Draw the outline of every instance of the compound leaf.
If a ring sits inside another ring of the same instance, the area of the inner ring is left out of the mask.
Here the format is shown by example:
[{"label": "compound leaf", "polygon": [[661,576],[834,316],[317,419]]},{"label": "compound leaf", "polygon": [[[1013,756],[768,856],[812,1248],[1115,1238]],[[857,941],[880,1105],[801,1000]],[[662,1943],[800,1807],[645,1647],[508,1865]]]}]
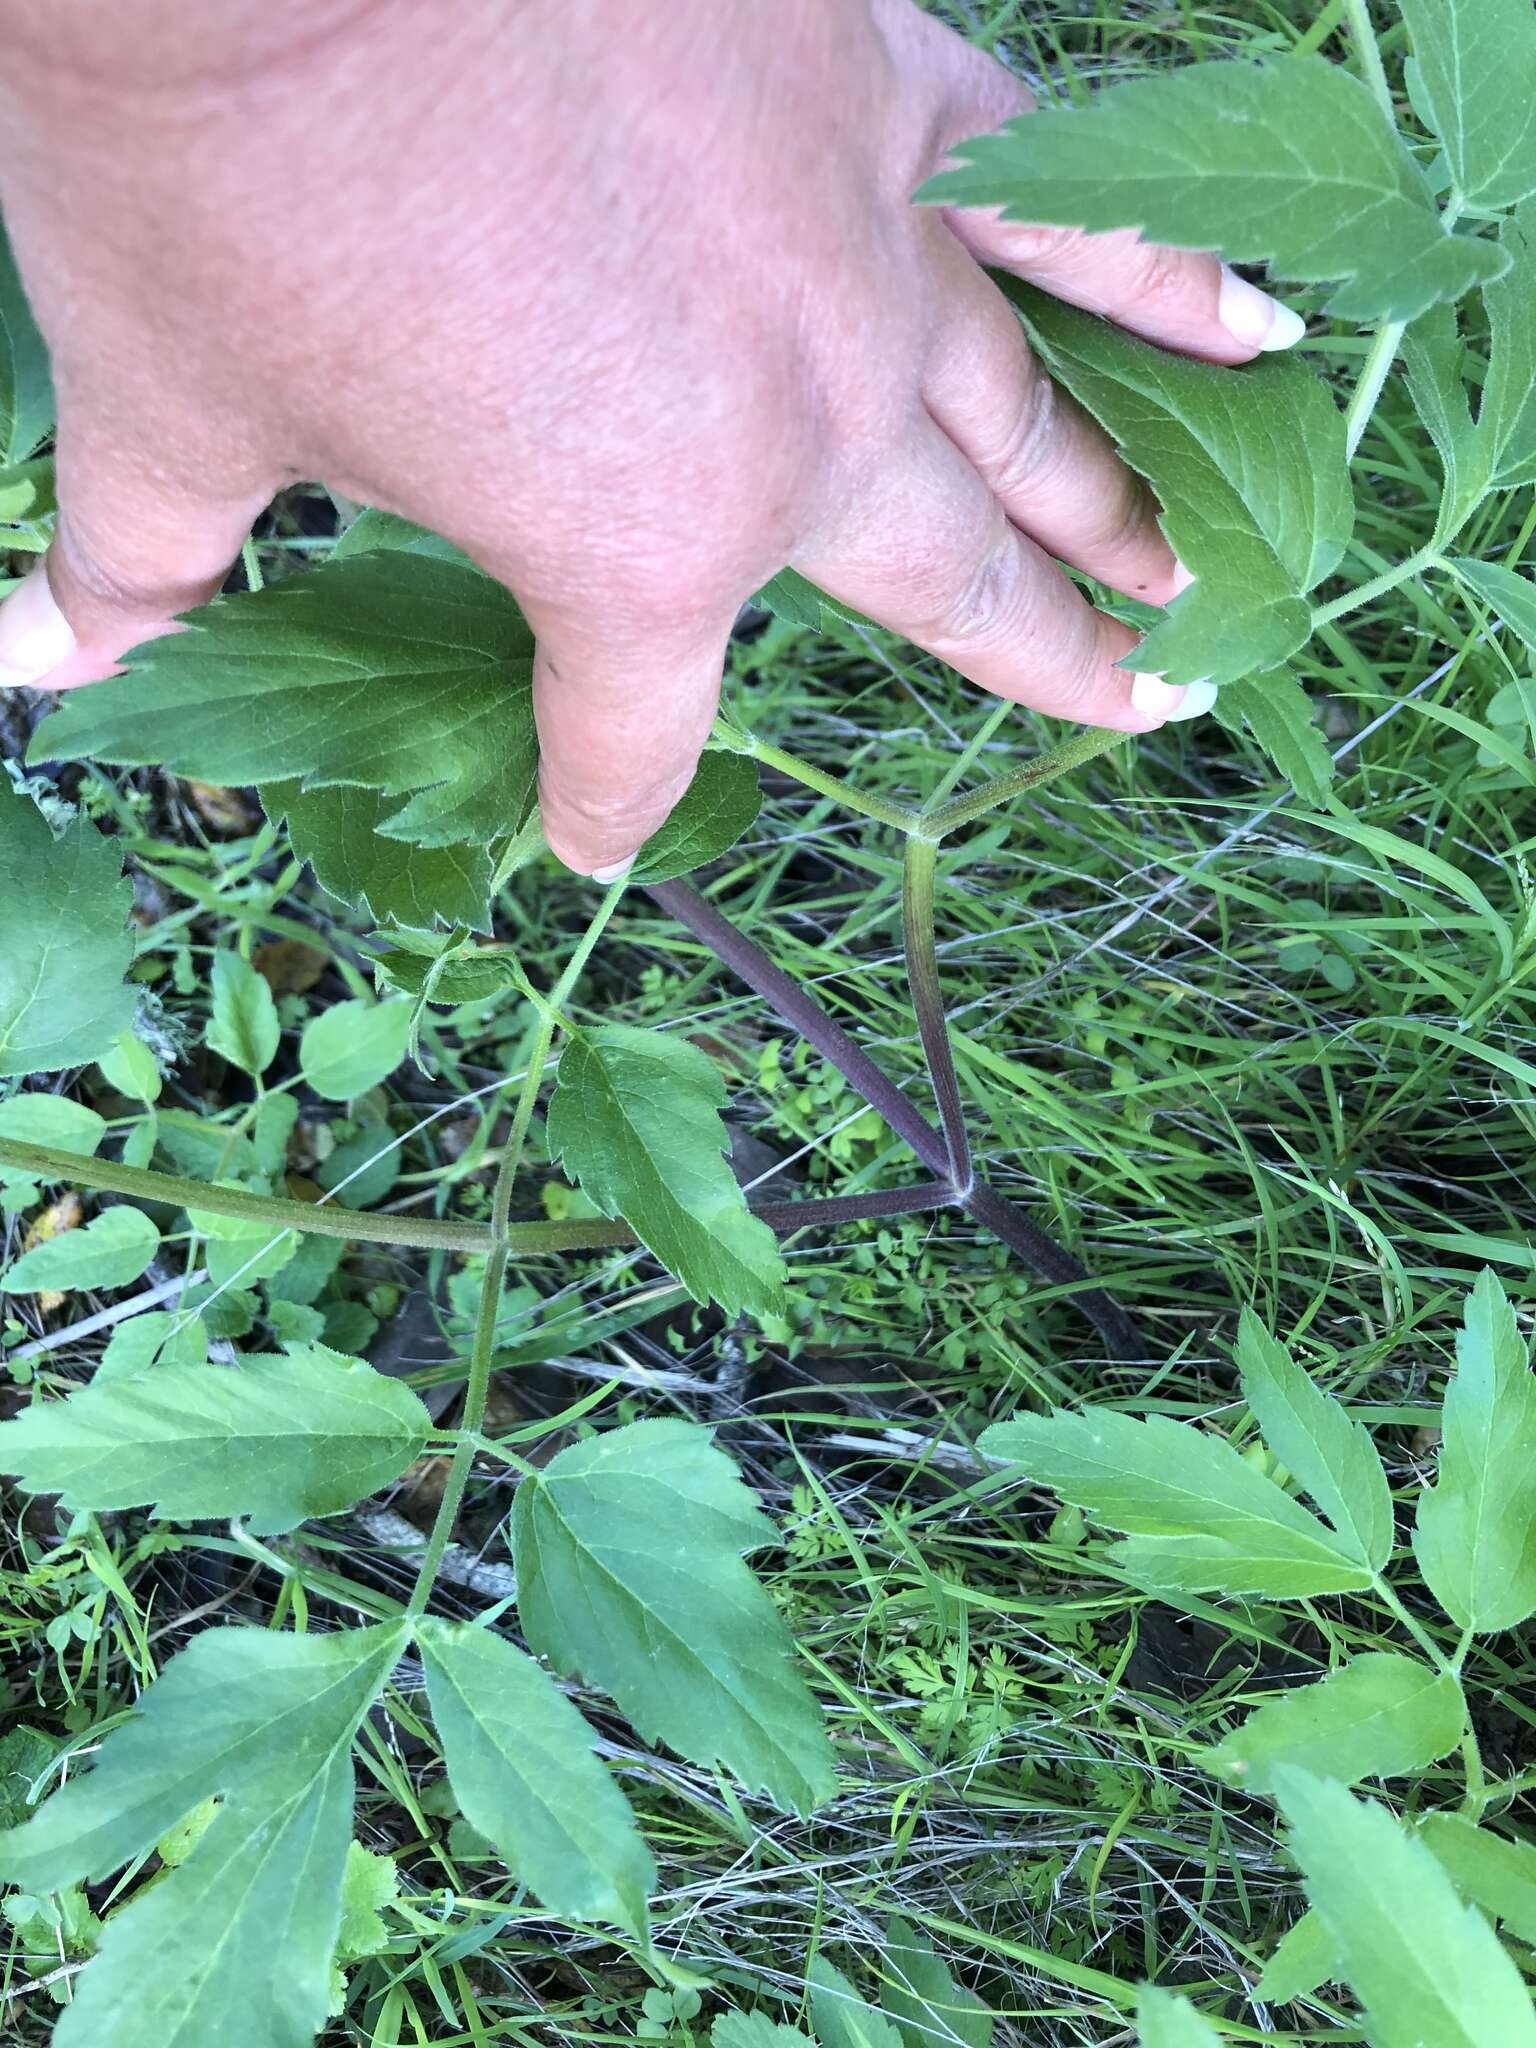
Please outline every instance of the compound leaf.
[{"label": "compound leaf", "polygon": [[32,314],[5,230],[0,226],[0,468],[8,468],[29,458],[53,428],[54,399],[47,351]]},{"label": "compound leaf", "polygon": [[1465,1728],[1468,1709],[1455,1675],[1436,1672],[1414,1659],[1392,1652],[1363,1652],[1323,1680],[1282,1694],[1251,1711],[1241,1727],[1203,1758],[1209,1767],[1243,1789],[1262,1793],[1273,1790],[1275,1770],[1291,1764],[1347,1784],[1417,1772],[1455,1747]]},{"label": "compound leaf", "polygon": [[1246,729],[1284,777],[1307,802],[1321,805],[1326,799],[1335,767],[1326,739],[1315,721],[1313,704],[1292,670],[1282,666],[1230,682],[1220,689],[1212,712],[1223,726],[1234,733]]},{"label": "compound leaf", "polygon": [[549,1911],[569,1919],[610,1921],[644,1940],[648,1924],[647,1898],[657,1874],[625,1796],[594,1754],[594,1732],[544,1669],[510,1643],[482,1627],[426,1619],[417,1631],[430,1702],[454,1792],[466,1820],[495,1843],[515,1876],[525,1882]]},{"label": "compound leaf", "polygon": [[260,1077],[275,1057],[280,1039],[280,1027],[271,988],[248,959],[228,948],[215,953],[211,971],[212,1007],[204,1038],[209,1047],[230,1063],[253,1077]]},{"label": "compound leaf", "polygon": [[399,1654],[405,1632],[392,1625],[357,1632],[296,1635],[245,1627],[210,1630],[170,1661],[128,1722],[106,1735],[93,1768],[74,1777],[21,1826],[0,1834],[0,1875],[35,1892],[107,1874],[146,1852],[207,1799],[223,1802],[185,1861],[110,1915],[99,1954],[83,1972],[53,2038],[60,2048],[194,2048],[227,2035],[236,2014],[242,2048],[307,2048],[327,2014],[352,1800],[349,1740]]},{"label": "compound leaf", "polygon": [[1451,234],[1436,208],[1426,179],[1363,82],[1321,59],[1289,58],[1258,64],[1239,61],[1196,64],[1111,87],[1086,108],[1032,113],[951,149],[956,166],[923,186],[919,199],[951,206],[1002,207],[1006,219],[1100,230],[1136,228],[1156,242],[1221,251],[1234,262],[1267,262],[1278,276],[1334,284],[1328,310],[1350,322],[1404,321],[1499,274],[1507,260],[1495,245]]},{"label": "compound leaf", "polygon": [[1275,1792],[1290,1827],[1290,1849],[1302,1872],[1306,1893],[1338,1946],[1344,1974],[1366,2010],[1370,2041],[1382,2048],[1536,2048],[1536,2016],[1519,1972],[1482,1915],[1461,1903],[1447,1875],[1422,1841],[1407,1832],[1384,1808],[1359,1800],[1343,1787],[1292,1766],[1276,1770]]},{"label": "compound leaf", "polygon": [[82,1229],[65,1231],[34,1246],[11,1266],[0,1281],[0,1292],[13,1294],[50,1291],[67,1292],[85,1288],[123,1288],[142,1276],[156,1256],[160,1241],[156,1227],[144,1213],[126,1204],[104,1209]]},{"label": "compound leaf", "polygon": [[300,780],[265,782],[258,791],[269,818],[278,823],[286,816],[294,854],[308,861],[323,889],[343,902],[383,920],[429,929],[436,920],[489,932],[491,857],[485,842],[424,847],[384,836],[379,828],[395,805],[376,789],[343,785],[305,791]]},{"label": "compound leaf", "polygon": [[335,1004],[308,1019],[301,1040],[299,1058],[304,1079],[315,1093],[330,1100],[350,1101],[380,1083],[397,1069],[405,1055],[413,1010],[409,1003],[377,1003],[354,997]]},{"label": "compound leaf", "polygon": [[1456,1345],[1457,1367],[1444,1398],[1441,1448],[1436,1483],[1419,1496],[1414,1546],[1420,1569],[1444,1609],[1462,1627],[1485,1633],[1511,1627],[1536,1612],[1536,1386],[1512,1309],[1495,1274],[1485,1269],[1469,1295]]},{"label": "compound leaf", "polygon": [[1109,1555],[1136,1582],[1156,1592],[1215,1591],[1288,1597],[1364,1588],[1373,1576],[1344,1541],[1226,1443],[1195,1428],[1159,1416],[1141,1420],[1101,1406],[1085,1411],[1023,1416],[985,1430],[979,1441],[984,1455],[1018,1465],[1029,1478],[1113,1529],[1127,1532]]},{"label": "compound leaf", "polygon": [[1222,2037],[1185,1997],[1151,1985],[1143,1986],[1138,2000],[1136,2016],[1140,2048],[1222,2048]]},{"label": "compound leaf", "polygon": [[1248,1308],[1242,1314],[1236,1355],[1245,1394],[1269,1448],[1299,1482],[1363,1566],[1380,1572],[1392,1553],[1394,1527],[1390,1487],[1370,1433],[1317,1385]]},{"label": "compound leaf", "polygon": [[1220,685],[1274,667],[1311,636],[1311,611],[1304,594],[1337,564],[1350,537],[1353,513],[1342,417],[1323,383],[1300,363],[1274,355],[1244,370],[1225,369],[1168,352],[1031,288],[1007,279],[1003,287],[1023,314],[1031,339],[1054,377],[1106,428],[1129,465],[1148,478],[1160,502],[1162,525],[1178,557],[1195,579],[1135,651],[1136,664],[1181,683],[1207,677]]},{"label": "compound leaf", "polygon": [[822,1956],[816,1956],[806,1974],[812,2016],[821,2048],[904,2048],[903,2037],[895,2026],[859,1996],[850,1981]]},{"label": "compound leaf", "polygon": [[990,2048],[994,2030],[993,2016],[976,1996],[956,1983],[944,1962],[908,1922],[895,1917],[887,1923],[881,1961],[880,2003],[901,2031],[904,2048]]},{"label": "compound leaf", "polygon": [[427,847],[485,843],[518,826],[531,800],[537,759],[531,696],[533,638],[510,594],[475,568],[421,554],[390,550],[362,553],[250,594],[227,597],[190,615],[186,630],[137,650],[127,674],[71,696],[33,739],[38,758],[97,758],[137,765],[161,761],[183,775],[230,784],[299,778],[305,791],[352,783],[410,801],[384,811],[378,830]]},{"label": "compound leaf", "polygon": [[123,980],[134,958],[134,938],[127,928],[133,888],[121,875],[121,853],[83,817],[74,820],[57,839],[31,799],[16,793],[0,771],[0,1077],[24,1075],[90,1062],[110,1050],[120,1032],[131,1028],[137,999]]},{"label": "compound leaf", "polygon": [[1501,1836],[1456,1813],[1437,1813],[1423,1817],[1418,1832],[1461,1895],[1525,1942],[1536,1946],[1536,1845]]},{"label": "compound leaf", "polygon": [[767,1594],[741,1558],[775,1534],[730,1462],[701,1427],[681,1421],[648,1419],[570,1445],[516,1490],[513,1523],[520,1609],[529,1643],[562,1673],[578,1673],[610,1694],[646,1739],[659,1739],[699,1765],[719,1762],[784,1806],[806,1812],[832,1791],[831,1753],[819,1711],[792,1662],[793,1641]]},{"label": "compound leaf", "polygon": [[762,804],[756,764],[750,757],[717,750],[703,755],[691,784],[663,826],[642,846],[629,879],[640,885],[676,878],[720,857],[753,825]]},{"label": "compound leaf", "polygon": [[1473,208],[1492,210],[1512,205],[1536,190],[1536,14],[1526,0],[1399,0],[1412,42],[1417,73],[1414,83],[1414,107],[1423,109],[1444,147],[1457,198]]},{"label": "compound leaf", "polygon": [[782,1305],[784,1263],[770,1227],[752,1215],[726,1159],[728,1137],[720,1114],[727,1092],[710,1057],[681,1037],[628,1026],[607,1025],[571,1036],[562,1054],[547,1124],[550,1149],[606,1217],[622,1217],[699,1302],[714,1301],[728,1313],[777,1313]]},{"label": "compound leaf", "polygon": [[88,1383],[62,1401],[38,1401],[0,1428],[0,1464],[33,1492],[60,1492],[70,1507],[98,1510],[143,1506],[168,1519],[247,1516],[260,1532],[285,1530],[312,1516],[337,1513],[394,1479],[419,1455],[432,1425],[420,1398],[400,1382],[319,1345],[280,1355],[243,1357],[235,1370],[163,1361],[151,1372]]}]

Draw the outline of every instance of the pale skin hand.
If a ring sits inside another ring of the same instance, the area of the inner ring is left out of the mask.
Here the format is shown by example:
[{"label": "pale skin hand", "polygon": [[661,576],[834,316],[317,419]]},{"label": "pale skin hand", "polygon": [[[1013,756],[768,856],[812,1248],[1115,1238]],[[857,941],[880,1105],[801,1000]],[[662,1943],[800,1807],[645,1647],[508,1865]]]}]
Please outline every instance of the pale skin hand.
[{"label": "pale skin hand", "polygon": [[310,477],[443,532],[513,590],[536,630],[542,812],[550,845],[572,868],[605,876],[633,855],[687,785],[713,718],[727,639],[742,600],[785,563],[953,665],[983,688],[1052,715],[1137,733],[1190,705],[1184,693],[1118,668],[1136,636],[1086,604],[1051,557],[1154,603],[1176,594],[1179,572],[1147,498],[1097,429],[1044,379],[982,263],[1006,269],[1168,347],[1230,364],[1296,339],[1301,323],[1207,256],[912,207],[908,196],[956,142],[1028,107],[1017,81],[905,0],[475,0],[336,0],[74,0],[67,9],[1,0],[0,202],[56,366],[60,521],[46,565],[0,613],[0,680],[64,688],[111,673],[118,656],[215,592],[257,513],[286,482]]}]

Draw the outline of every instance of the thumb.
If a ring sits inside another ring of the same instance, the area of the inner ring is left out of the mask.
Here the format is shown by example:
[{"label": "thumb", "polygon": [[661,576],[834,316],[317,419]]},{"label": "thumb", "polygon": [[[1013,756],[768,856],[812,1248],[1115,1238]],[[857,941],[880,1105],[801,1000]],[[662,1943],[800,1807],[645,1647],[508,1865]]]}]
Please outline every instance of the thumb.
[{"label": "thumb", "polygon": [[541,750],[539,787],[543,831],[552,850],[569,868],[603,882],[617,879],[647,839],[661,826],[691,781],[715,717],[724,658],[737,607],[729,605],[711,617],[691,620],[637,618],[622,634],[589,622],[535,623],[539,639],[534,671],[534,705]]},{"label": "thumb", "polygon": [[173,629],[176,616],[211,599],[271,493],[265,485],[222,492],[210,488],[208,470],[178,474],[142,449],[62,421],[58,436],[57,478],[60,512],[50,551],[0,609],[0,685],[30,685],[61,691],[117,673],[126,650]]}]

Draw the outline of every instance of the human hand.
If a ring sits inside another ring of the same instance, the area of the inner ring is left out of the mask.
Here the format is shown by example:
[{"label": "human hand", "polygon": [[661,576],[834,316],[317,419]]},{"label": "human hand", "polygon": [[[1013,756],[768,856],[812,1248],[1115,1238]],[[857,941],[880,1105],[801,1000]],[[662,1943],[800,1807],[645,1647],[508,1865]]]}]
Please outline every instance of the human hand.
[{"label": "human hand", "polygon": [[1028,108],[1016,80],[906,0],[683,1],[639,11],[618,0],[494,0],[449,12],[420,0],[318,8],[318,0],[233,0],[211,21],[184,0],[95,0],[44,15],[0,0],[9,33],[0,200],[56,368],[60,516],[46,568],[0,610],[0,680],[65,688],[112,673],[121,655],[215,592],[256,515],[280,487],[303,476],[435,528],[513,590],[534,626],[543,821],[551,847],[574,868],[608,878],[661,822],[690,779],[715,711],[725,648],[741,602],[785,562],[997,694],[1050,714],[1135,733],[1203,707],[1202,697],[1120,669],[1136,635],[1089,606],[1050,557],[1157,604],[1181,587],[1151,501],[1089,418],[1043,377],[983,263],[1005,268],[1166,346],[1231,364],[1298,338],[1301,322],[1209,256],[911,206],[909,196],[956,142]]}]

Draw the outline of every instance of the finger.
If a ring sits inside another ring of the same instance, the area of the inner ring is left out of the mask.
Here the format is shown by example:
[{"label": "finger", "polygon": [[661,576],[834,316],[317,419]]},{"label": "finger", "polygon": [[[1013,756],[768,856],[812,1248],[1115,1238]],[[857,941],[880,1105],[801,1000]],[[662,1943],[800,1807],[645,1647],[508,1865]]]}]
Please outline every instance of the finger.
[{"label": "finger", "polygon": [[1004,296],[946,236],[952,260],[941,251],[943,322],[925,378],[924,395],[929,411],[984,478],[1012,521],[1050,553],[1116,589],[1158,605],[1168,603],[1184,585],[1178,563],[1158,524],[1150,491],[1120,460],[1107,436],[1045,373],[1028,348],[1020,322]]},{"label": "finger", "polygon": [[1206,685],[1180,690],[1116,666],[1137,644],[1133,631],[1090,607],[1036,544],[1011,524],[984,479],[926,413],[911,427],[859,501],[816,545],[803,548],[794,565],[834,597],[860,609],[942,659],[985,689],[1045,713],[1126,732],[1149,732],[1167,719],[1207,708],[1213,694]]},{"label": "finger", "polygon": [[617,878],[647,839],[661,826],[691,781],[715,717],[726,649],[738,606],[730,601],[702,604],[691,616],[683,605],[633,611],[621,606],[609,614],[626,620],[623,631],[584,618],[534,619],[538,640],[534,674],[534,705],[541,750],[539,789],[544,836],[567,867],[605,883]]},{"label": "finger", "polygon": [[61,419],[57,451],[58,523],[49,552],[0,610],[0,682],[66,689],[118,672],[125,651],[173,629],[177,615],[209,600],[217,591],[253,522],[272,494],[271,484],[245,478],[223,490],[210,485],[216,464],[187,459],[173,469],[81,413]]}]

